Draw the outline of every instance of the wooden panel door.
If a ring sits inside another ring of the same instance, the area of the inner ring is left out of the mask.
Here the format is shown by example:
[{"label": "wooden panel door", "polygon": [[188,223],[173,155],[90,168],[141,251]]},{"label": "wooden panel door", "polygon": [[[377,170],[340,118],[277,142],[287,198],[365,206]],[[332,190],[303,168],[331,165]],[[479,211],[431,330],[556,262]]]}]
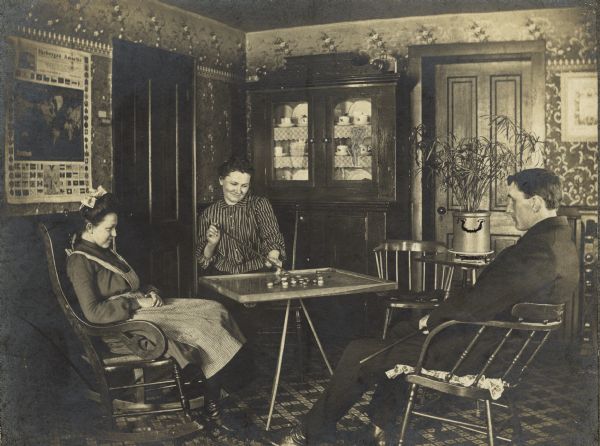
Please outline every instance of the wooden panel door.
[{"label": "wooden panel door", "polygon": [[[435,115],[436,137],[445,138],[452,134],[458,138],[481,136],[496,138],[495,129],[489,127],[490,116],[502,115],[507,116],[517,124],[526,129],[531,129],[532,107],[533,102],[531,97],[532,73],[530,61],[504,61],[496,62],[437,64],[435,71]],[[507,185],[504,182],[492,185],[482,204],[482,210],[491,210],[491,248],[497,253],[517,240],[521,233],[515,229],[512,220],[505,212]],[[452,210],[460,209],[450,193],[437,189],[435,198],[436,218],[436,239],[452,246]]]},{"label": "wooden panel door", "polygon": [[189,296],[193,287],[193,216],[194,206],[192,191],[194,178],[193,161],[193,59],[166,51],[115,40],[113,56],[113,93],[115,180],[115,188],[125,211],[120,222],[119,250],[132,260],[144,280],[157,286],[169,297]]}]

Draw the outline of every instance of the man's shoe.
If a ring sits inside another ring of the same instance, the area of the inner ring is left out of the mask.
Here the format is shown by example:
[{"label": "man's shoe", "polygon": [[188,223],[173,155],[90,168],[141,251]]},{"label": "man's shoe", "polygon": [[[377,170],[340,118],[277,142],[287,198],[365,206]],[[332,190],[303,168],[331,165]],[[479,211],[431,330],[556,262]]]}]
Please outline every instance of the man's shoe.
[{"label": "man's shoe", "polygon": [[279,444],[279,446],[307,446],[307,441],[306,436],[303,430],[302,426],[298,425],[291,429],[282,439]]}]

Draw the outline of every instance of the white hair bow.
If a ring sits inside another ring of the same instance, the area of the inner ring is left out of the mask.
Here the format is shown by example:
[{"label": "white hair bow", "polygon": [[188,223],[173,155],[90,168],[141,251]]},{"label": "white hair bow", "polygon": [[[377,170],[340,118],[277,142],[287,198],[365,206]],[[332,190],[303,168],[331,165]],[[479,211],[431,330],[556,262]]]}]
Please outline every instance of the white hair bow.
[{"label": "white hair bow", "polygon": [[95,205],[97,199],[108,193],[102,186],[98,186],[97,190],[91,189],[90,195],[81,200],[81,204],[79,209],[81,209],[85,206],[93,209]]}]

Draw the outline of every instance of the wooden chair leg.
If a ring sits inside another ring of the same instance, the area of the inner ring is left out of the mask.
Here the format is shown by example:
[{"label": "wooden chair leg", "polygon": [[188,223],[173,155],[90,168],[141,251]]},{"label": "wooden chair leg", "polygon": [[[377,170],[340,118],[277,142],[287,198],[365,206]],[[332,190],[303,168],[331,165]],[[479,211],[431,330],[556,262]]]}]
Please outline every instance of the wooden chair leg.
[{"label": "wooden chair leg", "polygon": [[382,338],[384,341],[386,338],[388,328],[391,321],[392,312],[393,308],[391,307],[387,307],[386,309]]},{"label": "wooden chair leg", "polygon": [[181,375],[179,365],[173,360],[173,371],[175,380],[179,394],[182,408],[186,417],[186,418],[190,418],[190,409],[189,402],[185,395],[184,386]]},{"label": "wooden chair leg", "polygon": [[490,400],[485,399],[486,409],[486,417],[488,434],[489,446],[494,446],[494,438],[493,423],[491,409],[491,405]]},{"label": "wooden chair leg", "polygon": [[[145,381],[145,370],[142,368],[133,369],[134,381],[137,384],[143,384]],[[146,393],[144,387],[140,387],[135,390],[136,400],[138,403],[145,404],[146,402]]]},{"label": "wooden chair leg", "polygon": [[416,384],[411,384],[410,392],[408,400],[403,418],[400,435],[399,442],[399,446],[404,445],[404,439],[406,434],[411,413],[414,405],[414,401],[416,392]]},{"label": "wooden chair leg", "polygon": [[510,413],[510,423],[513,431],[512,438],[512,444],[519,446],[523,444],[523,433],[518,410],[514,397],[508,397],[508,406]]},{"label": "wooden chair leg", "polygon": [[369,332],[369,309],[368,304],[369,300],[368,299],[363,297],[363,325],[362,330],[363,332],[363,336],[367,337]]}]

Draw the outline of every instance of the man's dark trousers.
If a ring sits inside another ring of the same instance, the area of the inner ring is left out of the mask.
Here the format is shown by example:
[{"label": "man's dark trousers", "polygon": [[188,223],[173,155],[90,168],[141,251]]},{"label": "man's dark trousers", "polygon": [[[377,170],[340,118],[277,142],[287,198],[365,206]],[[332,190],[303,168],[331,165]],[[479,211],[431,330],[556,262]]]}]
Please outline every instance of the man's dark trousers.
[{"label": "man's dark trousers", "polygon": [[[417,361],[426,336],[416,330],[412,322],[400,322],[390,332],[390,338],[385,340],[375,339],[359,339],[351,342],[345,349],[328,386],[304,419],[304,428],[309,441],[334,432],[337,421],[361,398],[365,391],[377,386],[368,410],[371,419],[377,426],[386,427],[396,419],[398,409],[404,401],[407,387],[402,378],[388,379],[385,373],[399,363],[415,365]],[[360,361],[364,358],[399,339],[410,334],[414,335],[385,352],[378,355],[361,365]]]}]

